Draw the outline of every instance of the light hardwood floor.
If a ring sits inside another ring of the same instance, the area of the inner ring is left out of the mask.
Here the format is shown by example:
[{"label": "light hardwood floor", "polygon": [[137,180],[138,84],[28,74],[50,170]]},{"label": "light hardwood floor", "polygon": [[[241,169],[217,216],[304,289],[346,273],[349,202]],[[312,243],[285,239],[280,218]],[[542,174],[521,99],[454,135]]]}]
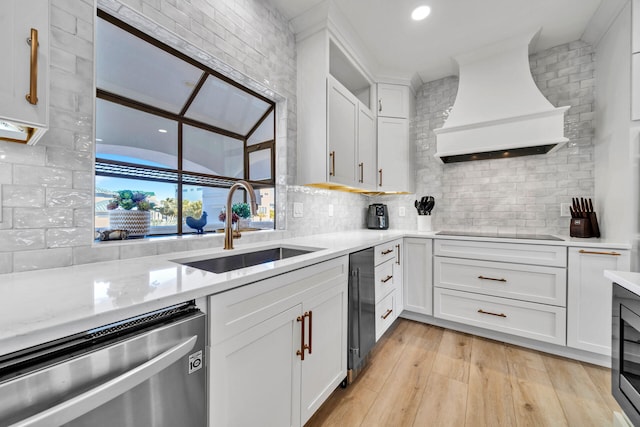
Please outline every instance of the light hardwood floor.
[{"label": "light hardwood floor", "polygon": [[350,427],[355,426],[456,426],[554,426],[612,426],[613,411],[621,411],[610,392],[610,370],[600,367],[470,335],[403,319],[399,320],[382,338],[374,350],[369,364],[350,386],[345,389],[338,388],[306,425],[307,427],[324,426]]}]

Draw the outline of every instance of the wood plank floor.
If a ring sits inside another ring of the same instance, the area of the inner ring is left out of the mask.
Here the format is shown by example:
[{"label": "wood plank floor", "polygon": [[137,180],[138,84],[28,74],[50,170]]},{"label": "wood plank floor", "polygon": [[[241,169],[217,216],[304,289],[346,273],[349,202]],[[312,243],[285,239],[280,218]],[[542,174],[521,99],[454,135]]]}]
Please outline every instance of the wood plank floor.
[{"label": "wood plank floor", "polygon": [[326,426],[421,426],[475,426],[554,426],[612,426],[613,411],[621,411],[610,393],[610,370],[600,367],[470,335],[403,319],[399,319],[382,338],[374,350],[369,364],[350,386],[345,389],[338,388],[306,425],[307,427]]}]

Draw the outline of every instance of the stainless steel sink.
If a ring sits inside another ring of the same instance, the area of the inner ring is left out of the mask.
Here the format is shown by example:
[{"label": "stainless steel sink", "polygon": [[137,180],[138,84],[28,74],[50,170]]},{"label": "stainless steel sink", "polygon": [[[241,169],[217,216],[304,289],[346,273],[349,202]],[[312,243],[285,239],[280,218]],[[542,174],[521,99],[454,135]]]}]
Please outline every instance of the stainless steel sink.
[{"label": "stainless steel sink", "polygon": [[273,248],[261,249],[253,252],[249,252],[205,258],[200,257],[185,259],[173,260],[173,262],[215,273],[222,273],[271,262],[306,254],[319,250],[318,248],[275,247]]}]

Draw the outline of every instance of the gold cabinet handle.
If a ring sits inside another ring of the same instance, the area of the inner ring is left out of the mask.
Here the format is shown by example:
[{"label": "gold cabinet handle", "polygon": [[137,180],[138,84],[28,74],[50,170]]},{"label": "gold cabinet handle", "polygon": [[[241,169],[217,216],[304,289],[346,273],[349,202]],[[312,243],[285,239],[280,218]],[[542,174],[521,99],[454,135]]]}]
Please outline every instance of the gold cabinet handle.
[{"label": "gold cabinet handle", "polygon": [[300,356],[302,361],[304,361],[305,356],[304,352],[305,348],[304,340],[305,342],[305,315],[301,316],[298,316],[296,319],[297,322],[302,322],[301,327],[301,339],[300,350],[296,350],[296,355]]},{"label": "gold cabinet handle", "polygon": [[382,180],[382,176],[383,170],[381,169],[379,169],[379,186],[382,186],[383,185]]},{"label": "gold cabinet handle", "polygon": [[331,176],[335,176],[335,151],[331,151],[329,155],[330,157],[330,162],[331,162],[329,174]]},{"label": "gold cabinet handle", "polygon": [[503,313],[496,313],[485,311],[481,309],[478,309],[478,313],[490,315],[500,317],[505,318],[508,316]]},{"label": "gold cabinet handle", "polygon": [[360,177],[359,182],[361,183],[365,182],[363,180],[363,172],[364,166],[363,168],[364,163],[359,163]]},{"label": "gold cabinet handle", "polygon": [[400,244],[396,244],[397,253],[397,257],[396,264],[399,265],[400,265],[401,262],[400,257]]},{"label": "gold cabinet handle", "polygon": [[503,282],[507,282],[507,280],[503,278],[497,279],[499,278],[495,278],[487,277],[481,275],[477,277],[479,278],[477,279],[487,280]]},{"label": "gold cabinet handle", "polygon": [[393,277],[392,275],[388,275],[383,279],[381,279],[381,283],[385,283],[392,279]]},{"label": "gold cabinet handle", "polygon": [[395,250],[391,249],[389,249],[381,251],[381,255],[386,255],[393,252]]},{"label": "gold cabinet handle", "polygon": [[307,349],[309,354],[312,354],[312,328],[313,330],[312,323],[312,312],[311,310],[309,311],[304,313],[304,317],[305,316],[309,318],[308,327],[309,340],[309,344],[304,346],[305,349]]},{"label": "gold cabinet handle", "polygon": [[31,104],[35,105],[38,103],[37,90],[38,64],[38,30],[31,27],[31,32],[30,36],[27,40],[27,44],[29,44],[31,48],[30,51],[30,91],[25,97],[27,101]]},{"label": "gold cabinet handle", "polygon": [[385,314],[381,316],[383,320],[387,318],[393,311],[392,309],[387,309],[386,313]]},{"label": "gold cabinet handle", "polygon": [[620,256],[621,254],[617,252],[614,251],[608,252],[593,251],[579,250],[579,253],[584,254],[604,255],[616,256]]}]

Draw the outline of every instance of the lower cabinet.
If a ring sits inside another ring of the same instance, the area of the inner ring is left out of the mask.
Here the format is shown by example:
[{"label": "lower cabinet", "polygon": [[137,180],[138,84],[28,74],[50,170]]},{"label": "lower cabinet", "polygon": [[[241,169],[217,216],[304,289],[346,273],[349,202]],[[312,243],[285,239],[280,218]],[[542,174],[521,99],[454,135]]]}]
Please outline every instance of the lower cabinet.
[{"label": "lower cabinet", "polygon": [[210,355],[209,426],[302,426],[346,376],[347,362],[347,287],[348,257],[341,257],[209,297]]},{"label": "lower cabinet", "polygon": [[425,238],[405,238],[403,256],[404,260],[403,279],[403,294],[404,310],[411,312],[429,315],[433,315],[433,276],[432,272],[433,262],[433,240]]},{"label": "lower cabinet", "polygon": [[378,245],[374,249],[374,258],[375,270],[374,275],[375,297],[375,335],[376,341],[380,339],[384,333],[391,325],[403,309],[403,304],[401,304],[403,276],[402,272],[403,258],[403,242],[401,238],[390,242]]},{"label": "lower cabinet", "polygon": [[630,271],[630,251],[622,250],[583,248],[571,247],[569,251],[567,314],[567,346],[609,356],[611,356],[611,348],[612,285],[611,281],[603,276],[604,270]]}]

